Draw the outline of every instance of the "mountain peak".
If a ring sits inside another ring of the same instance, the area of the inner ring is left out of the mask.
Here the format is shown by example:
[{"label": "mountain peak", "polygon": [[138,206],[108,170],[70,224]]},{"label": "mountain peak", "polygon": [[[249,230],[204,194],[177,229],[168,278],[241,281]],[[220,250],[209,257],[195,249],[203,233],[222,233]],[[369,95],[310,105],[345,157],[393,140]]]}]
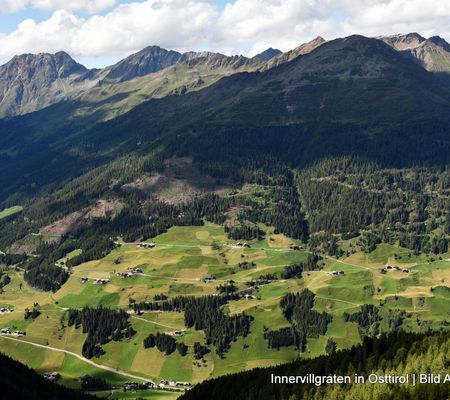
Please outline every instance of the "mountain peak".
[{"label": "mountain peak", "polygon": [[417,47],[426,40],[423,36],[415,32],[411,33],[405,34],[399,34],[388,36],[384,36],[376,37],[389,45],[399,51],[409,50]]},{"label": "mountain peak", "polygon": [[426,69],[430,71],[441,72],[450,72],[450,44],[448,43],[442,38],[438,36],[434,36],[427,39],[417,33],[413,33],[403,34],[399,34],[391,36],[383,36],[376,38],[383,41],[395,49],[413,57],[416,61]]},{"label": "mountain peak", "polygon": [[45,73],[53,76],[53,79],[63,78],[75,73],[82,73],[88,70],[82,65],[78,63],[67,53],[63,51],[60,51],[54,54],[46,53],[33,54],[29,53],[14,56],[10,61],[0,67],[0,75],[4,78],[3,74],[7,71],[13,72],[19,74],[22,72],[28,72],[32,69],[36,69],[45,70]]},{"label": "mountain peak", "polygon": [[71,90],[68,85],[55,85],[55,81],[73,81],[82,76],[88,71],[84,66],[78,63],[66,52],[61,51],[54,54],[45,53],[33,54],[24,54],[15,56],[8,62],[0,67],[0,114],[7,115],[15,115],[18,113],[33,111],[43,105],[47,104],[49,97],[53,97],[59,99],[67,95]]},{"label": "mountain peak", "polygon": [[326,42],[321,36],[317,36],[317,37],[308,42],[304,43],[297,47],[289,51],[277,55],[268,60],[263,69],[264,70],[272,68],[286,62],[292,61],[294,59],[298,57],[309,53]]},{"label": "mountain peak", "polygon": [[444,49],[445,51],[450,52],[450,45],[446,40],[441,37],[436,35],[429,38],[428,40],[434,44]]},{"label": "mountain peak", "polygon": [[282,53],[281,51],[277,49],[273,49],[272,46],[264,51],[254,56],[252,59],[257,60],[261,62],[266,62],[273,58],[274,57]]},{"label": "mountain peak", "polygon": [[156,72],[174,64],[181,58],[181,53],[171,50],[167,50],[156,45],[148,46],[142,50],[129,56],[116,64],[108,68],[108,71],[105,77],[108,80],[120,82],[126,81],[134,78]]}]

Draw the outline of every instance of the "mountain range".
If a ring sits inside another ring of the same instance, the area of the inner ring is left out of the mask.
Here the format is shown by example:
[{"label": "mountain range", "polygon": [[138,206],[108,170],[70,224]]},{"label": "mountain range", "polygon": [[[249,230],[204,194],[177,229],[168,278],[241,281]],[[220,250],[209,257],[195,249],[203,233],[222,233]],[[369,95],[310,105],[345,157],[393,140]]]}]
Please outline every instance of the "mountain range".
[{"label": "mountain range", "polygon": [[[10,117],[24,114],[44,108],[59,101],[74,99],[88,102],[91,109],[107,109],[105,118],[114,117],[151,98],[159,98],[171,94],[178,94],[200,89],[207,86],[221,78],[238,72],[267,70],[306,54],[326,42],[321,36],[285,53],[271,48],[251,58],[240,56],[227,56],[219,53],[205,52],[188,52],[183,54],[156,46],[149,46],[113,65],[102,69],[87,69],[62,51],[55,54],[27,54],[16,56],[7,63],[0,67],[0,117]],[[403,54],[410,56],[427,70],[437,72],[450,72],[450,45],[443,39],[437,36],[426,39],[415,32],[407,35],[384,36],[378,38]]]},{"label": "mountain range", "polygon": [[[109,165],[127,155],[134,155],[141,159],[156,151],[167,158],[177,154],[208,162],[229,162],[230,157],[246,157],[263,152],[284,160],[292,166],[306,165],[325,157],[357,154],[389,165],[444,164],[449,160],[448,109],[450,102],[450,84],[446,73],[431,71],[404,49],[428,49],[418,34],[374,39],[356,35],[330,41],[318,38],[287,53],[269,52],[251,59],[240,56],[226,56],[214,53],[178,53],[151,46],[104,70],[88,70],[74,61],[66,53],[18,56],[0,68],[0,84],[3,88],[2,108],[11,112],[10,117],[0,119],[0,166],[4,172],[0,178],[0,199],[30,196],[60,187],[62,182],[80,176],[96,167]],[[448,44],[442,39],[427,39],[445,55]],[[13,113],[41,107],[43,109],[14,117]],[[23,94],[14,96],[4,95],[13,92]]]}]

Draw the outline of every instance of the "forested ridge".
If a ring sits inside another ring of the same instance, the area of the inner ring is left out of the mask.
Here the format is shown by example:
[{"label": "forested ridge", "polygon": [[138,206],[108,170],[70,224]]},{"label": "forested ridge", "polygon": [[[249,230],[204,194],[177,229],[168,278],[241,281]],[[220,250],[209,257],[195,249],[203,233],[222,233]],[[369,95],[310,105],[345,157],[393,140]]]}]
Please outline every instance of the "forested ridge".
[{"label": "forested ridge", "polygon": [[365,338],[362,344],[347,350],[342,350],[313,359],[303,359],[282,366],[267,368],[258,368],[253,370],[206,381],[196,386],[180,398],[184,400],[207,398],[218,400],[263,400],[275,399],[280,400],[303,399],[379,399],[394,400],[398,399],[415,400],[423,400],[446,399],[450,394],[450,383],[406,385],[371,384],[367,382],[363,384],[331,384],[317,387],[313,384],[271,384],[271,374],[282,376],[329,375],[352,376],[356,373],[367,378],[370,373],[400,375],[418,373],[429,373],[440,374],[444,377],[448,372],[450,338],[448,333],[435,333],[417,334],[400,332],[373,338]]},{"label": "forested ridge", "polygon": [[2,393],[5,399],[12,400],[59,400],[63,399],[72,400],[94,400],[96,397],[75,390],[69,389],[57,384],[50,382],[31,369],[7,356],[0,353],[0,382]]},{"label": "forested ridge", "polygon": [[[314,252],[338,257],[342,255],[338,240],[357,237],[360,248],[367,252],[373,251],[378,243],[396,244],[409,249],[415,254],[425,253],[440,254],[448,251],[450,230],[450,172],[445,168],[380,169],[377,164],[346,158],[323,160],[309,169],[292,169],[278,163],[266,164],[262,159],[246,170],[246,183],[257,188],[250,194],[231,191],[229,195],[204,194],[180,204],[167,204],[138,190],[127,192],[119,189],[114,195],[124,205],[114,217],[97,218],[84,223],[75,231],[50,244],[43,244],[36,249],[37,257],[30,258],[25,262],[26,278],[31,285],[46,290],[56,290],[67,280],[67,272],[54,265],[56,261],[74,249],[81,249],[81,254],[66,262],[69,269],[81,263],[102,257],[115,247],[114,239],[120,237],[127,241],[143,240],[157,236],[173,226],[202,225],[205,220],[222,224],[232,240],[251,240],[261,238],[262,233],[256,224],[264,223],[275,227],[275,233],[281,233],[308,243]],[[14,225],[0,221],[0,240],[3,246],[11,245],[31,227],[27,216],[17,215]],[[72,202],[69,198],[65,206],[49,203],[42,204],[41,217],[36,214],[33,224],[40,225],[57,215],[64,215],[64,208]],[[239,162],[233,162],[233,166],[217,161],[213,172],[219,180],[219,166],[227,171],[239,167]],[[234,208],[239,210],[233,226],[227,225],[227,213]],[[24,259],[16,260],[22,264]]]}]

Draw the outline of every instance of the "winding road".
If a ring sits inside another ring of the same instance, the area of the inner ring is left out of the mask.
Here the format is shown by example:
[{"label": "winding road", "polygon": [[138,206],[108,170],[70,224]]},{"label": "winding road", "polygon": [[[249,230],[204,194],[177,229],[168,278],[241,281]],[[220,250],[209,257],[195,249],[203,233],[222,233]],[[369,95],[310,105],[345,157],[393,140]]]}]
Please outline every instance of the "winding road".
[{"label": "winding road", "polygon": [[0,337],[4,339],[15,341],[52,351],[58,352],[70,355],[77,358],[82,361],[95,367],[101,369],[120,375],[142,381],[146,382],[150,382],[155,383],[151,379],[132,374],[122,370],[109,367],[104,365],[98,364],[76,353],[66,350],[49,346],[39,344],[4,335],[1,335]]}]

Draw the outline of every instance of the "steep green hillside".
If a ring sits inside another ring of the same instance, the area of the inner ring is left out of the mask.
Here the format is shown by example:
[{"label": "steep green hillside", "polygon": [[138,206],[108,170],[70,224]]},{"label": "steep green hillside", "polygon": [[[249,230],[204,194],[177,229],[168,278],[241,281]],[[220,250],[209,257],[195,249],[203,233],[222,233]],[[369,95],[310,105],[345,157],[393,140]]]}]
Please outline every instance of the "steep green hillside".
[{"label": "steep green hillside", "polygon": [[[367,380],[369,374],[374,373],[380,376],[391,375],[409,375],[412,382],[412,374],[426,373],[440,375],[443,381],[447,373],[449,334],[430,333],[419,335],[401,333],[386,336],[376,339],[366,339],[362,345],[311,360],[301,360],[282,366],[264,369],[256,369],[247,373],[236,374],[205,382],[179,398],[184,400],[206,398],[213,398],[218,400],[233,399],[257,400],[274,399],[286,400],[295,399],[322,399],[339,398],[376,399],[444,399],[450,395],[450,383],[432,384],[370,384]],[[270,382],[272,374],[276,376],[303,377],[313,373],[316,377],[337,375],[350,377],[352,384],[325,384],[319,387],[312,384],[276,384]],[[365,378],[366,383],[354,384],[355,373]]]},{"label": "steep green hillside", "polygon": [[9,400],[59,400],[63,398],[69,400],[83,400],[94,399],[95,397],[84,394],[78,391],[71,390],[47,381],[32,370],[8,357],[0,353],[0,380],[2,395],[6,396]]}]

